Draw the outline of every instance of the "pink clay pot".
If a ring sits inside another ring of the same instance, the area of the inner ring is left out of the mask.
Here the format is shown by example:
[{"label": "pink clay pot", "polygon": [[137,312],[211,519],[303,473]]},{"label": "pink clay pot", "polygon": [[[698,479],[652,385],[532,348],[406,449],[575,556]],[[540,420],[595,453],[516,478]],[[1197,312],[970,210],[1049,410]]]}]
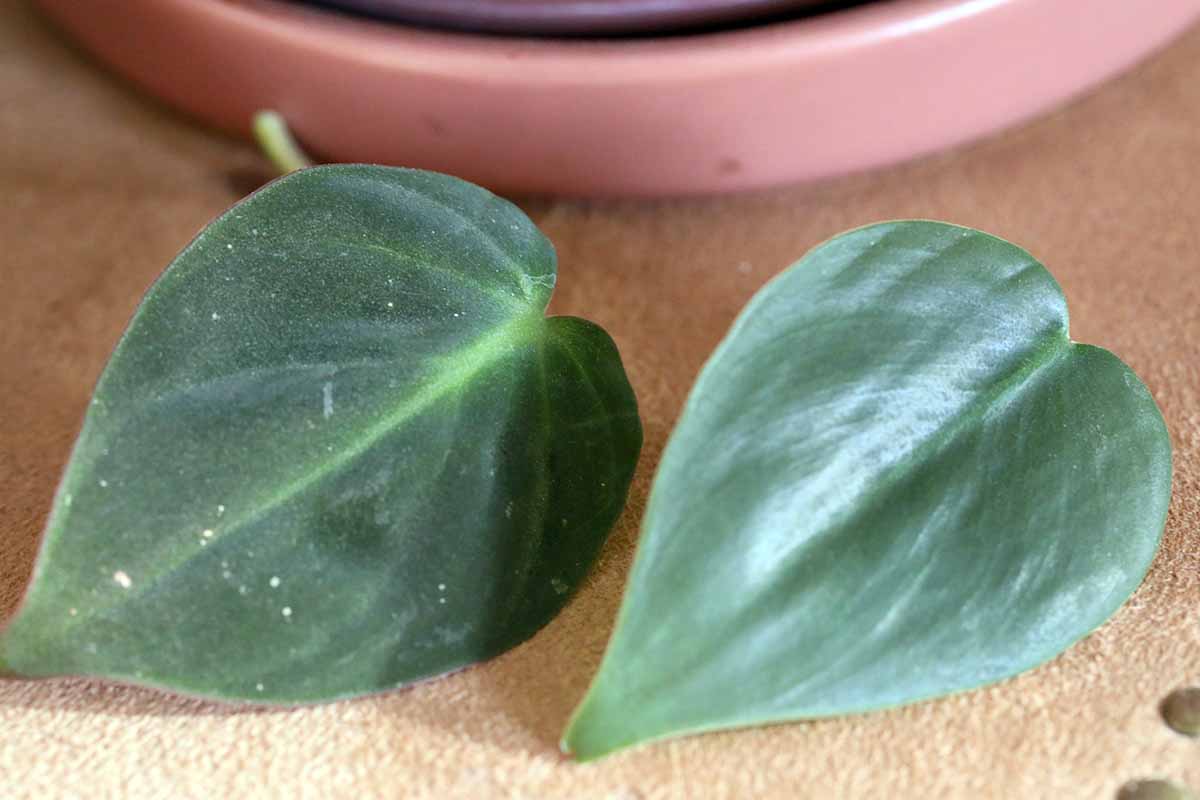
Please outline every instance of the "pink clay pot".
[{"label": "pink clay pot", "polygon": [[311,152],[327,160],[410,165],[454,174],[505,192],[577,195],[664,195],[721,192],[818,178],[893,162],[957,144],[1028,118],[1127,68],[1200,17],[1200,0],[887,0],[828,14],[733,31],[663,38],[567,40],[498,37],[422,30],[276,0],[37,0],[42,7],[89,50],[140,86],[187,113],[244,134],[256,109],[276,108]]}]

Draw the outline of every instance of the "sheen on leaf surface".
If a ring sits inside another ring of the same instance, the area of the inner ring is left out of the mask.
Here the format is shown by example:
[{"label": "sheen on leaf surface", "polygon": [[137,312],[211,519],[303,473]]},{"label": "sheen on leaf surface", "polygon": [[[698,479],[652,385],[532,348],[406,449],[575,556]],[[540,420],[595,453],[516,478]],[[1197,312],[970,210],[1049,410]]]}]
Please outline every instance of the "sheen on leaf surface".
[{"label": "sheen on leaf surface", "polygon": [[1051,274],[1026,251],[987,234],[939,222],[882,223],[850,232],[822,244],[756,294],[702,371],[658,467],[620,617],[597,676],[564,737],[563,748],[586,760],[644,741],[703,731],[882,709],[986,685],[1054,657],[1107,619],[1137,587],[1157,550],[1171,492],[1171,452],[1165,424],[1148,390],[1128,367],[1106,350],[1069,341],[1066,301]]}]

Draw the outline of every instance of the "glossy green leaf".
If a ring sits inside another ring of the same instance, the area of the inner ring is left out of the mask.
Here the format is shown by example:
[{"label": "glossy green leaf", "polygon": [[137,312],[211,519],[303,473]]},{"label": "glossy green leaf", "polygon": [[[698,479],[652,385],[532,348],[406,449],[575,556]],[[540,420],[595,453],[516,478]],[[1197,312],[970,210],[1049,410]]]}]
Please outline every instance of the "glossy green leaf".
[{"label": "glossy green leaf", "polygon": [[180,254],[146,296],[101,378],[54,504],[31,589],[0,643],[0,664],[22,675],[93,674],[213,697],[287,703],[325,700],[393,687],[486,659],[522,641],[553,617],[584,575],[622,508],[642,439],[635,401],[612,340],[599,328],[581,319],[543,316],[557,274],[552,246],[516,207],[473,185],[431,172],[338,165],[302,171],[269,185],[220,217]]},{"label": "glossy green leaf", "polygon": [[1106,350],[1069,341],[1065,300],[1053,277],[1025,251],[998,239],[969,229],[931,222],[897,222],[857,229],[820,246],[756,295],[702,372],[660,463],[620,618],[597,676],[565,736],[564,747],[586,760],[638,742],[694,732],[879,709],[981,686],[1045,662],[1103,622],[1137,587],[1157,548],[1171,491],[1169,438],[1155,402],[1132,371]]}]

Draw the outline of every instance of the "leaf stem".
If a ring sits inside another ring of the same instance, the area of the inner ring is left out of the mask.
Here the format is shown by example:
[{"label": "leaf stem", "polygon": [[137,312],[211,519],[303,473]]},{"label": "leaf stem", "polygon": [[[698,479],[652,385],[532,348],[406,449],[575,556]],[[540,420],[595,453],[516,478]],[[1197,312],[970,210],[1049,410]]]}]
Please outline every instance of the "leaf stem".
[{"label": "leaf stem", "polygon": [[294,139],[284,118],[275,110],[261,110],[254,115],[252,127],[255,138],[262,150],[282,175],[301,169],[313,166],[313,162]]}]

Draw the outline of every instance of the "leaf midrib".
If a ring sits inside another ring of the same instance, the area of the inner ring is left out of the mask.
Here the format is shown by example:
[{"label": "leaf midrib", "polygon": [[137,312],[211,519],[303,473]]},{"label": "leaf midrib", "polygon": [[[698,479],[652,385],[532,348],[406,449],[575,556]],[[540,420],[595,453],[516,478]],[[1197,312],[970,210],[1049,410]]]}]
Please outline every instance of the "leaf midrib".
[{"label": "leaf midrib", "polygon": [[[466,272],[448,269],[442,265],[423,261],[387,245],[376,242],[356,242],[344,240],[331,240],[337,244],[345,247],[370,250],[381,253],[407,266],[421,269],[430,272],[434,272],[455,282],[459,289],[470,289],[494,300],[509,311],[514,311],[525,308],[529,298],[522,299],[506,291],[498,291],[476,279]],[[506,274],[518,275],[523,274],[506,270]]]},{"label": "leaf midrib", "polygon": [[[442,356],[440,362],[450,364],[437,380],[430,382],[366,430],[355,443],[337,451],[315,469],[296,479],[222,528],[221,533],[206,541],[210,545],[245,530],[247,526],[349,464],[372,447],[381,439],[490,367],[516,354],[518,347],[539,337],[546,319],[541,312],[530,309],[526,313],[515,317],[502,326],[492,329],[477,339],[464,350]],[[89,605],[59,624],[42,628],[50,635],[37,637],[42,639],[59,638],[82,623],[145,595],[184,567],[208,547],[196,546],[148,580],[122,592],[113,602]],[[11,627],[0,632],[1,644]],[[0,658],[0,674],[5,670],[4,660]],[[21,615],[19,611],[9,624],[16,623]],[[38,576],[34,575],[30,582],[37,586]]]},{"label": "leaf midrib", "polygon": [[[790,573],[796,561],[803,559],[818,540],[841,531],[873,504],[866,496],[887,497],[910,473],[912,464],[921,463],[959,437],[972,421],[980,419],[990,408],[1019,392],[1038,376],[1069,358],[1074,344],[1069,338],[1065,323],[1041,335],[1042,341],[1032,349],[1029,357],[963,406],[869,484],[869,489],[842,504],[843,512],[819,528],[814,537],[806,540],[806,545],[781,558],[775,568],[777,573]],[[686,661],[679,661],[678,670],[683,672],[688,665],[704,659],[719,644],[712,640],[710,647],[696,652]],[[624,621],[623,607],[611,636],[615,642]],[[647,509],[644,531],[651,530],[654,511],[653,505]],[[697,396],[703,394],[703,375],[692,393]],[[651,685],[642,689],[650,695],[661,686]],[[630,587],[637,582],[637,576],[631,576]],[[603,662],[597,674],[603,671]],[[688,413],[686,407],[681,417]]]},{"label": "leaf midrib", "polygon": [[864,499],[867,495],[886,496],[906,479],[914,465],[926,463],[960,437],[991,410],[1031,386],[1036,377],[1068,359],[1073,346],[1064,328],[1054,329],[1030,356],[970,400],[923,438],[905,454],[887,467],[876,480],[871,481],[869,488],[844,504],[845,512],[822,528],[826,531],[843,528],[870,506]]},{"label": "leaf midrib", "polygon": [[[902,480],[900,473],[908,474],[906,466],[941,448],[958,437],[971,421],[976,420],[999,402],[1018,393],[1040,374],[1068,359],[1074,346],[1065,325],[1050,332],[1026,360],[964,406],[952,417],[926,437],[878,481],[872,482],[872,494],[885,494]],[[725,723],[695,726],[663,732],[647,737],[639,736],[625,737],[585,756],[582,760],[588,760],[636,743],[643,743],[710,730],[719,730],[796,719],[792,714],[777,716],[751,717],[732,726]],[[571,742],[577,740],[576,728],[587,708],[604,693],[596,679],[571,718],[563,738],[563,746],[569,752],[576,751]],[[851,510],[835,522],[822,526],[821,534],[843,529],[865,507],[861,497],[845,505]],[[712,646],[692,654],[688,661],[676,663],[673,674],[677,676],[691,664],[704,659],[720,643],[709,641]],[[611,637],[612,642],[619,641],[627,610],[623,603]],[[596,672],[597,677],[604,675],[617,649],[610,646]],[[647,685],[639,684],[636,691],[651,696],[662,688],[662,680]],[[653,507],[647,509],[643,530],[643,537],[650,531]],[[703,375],[693,390],[693,397],[702,394]],[[631,576],[627,596],[633,593],[638,576]],[[789,572],[791,567],[780,564],[780,571]],[[798,552],[807,553],[807,546]],[[689,413],[686,407],[681,417]],[[796,560],[785,558],[784,563]]]}]

